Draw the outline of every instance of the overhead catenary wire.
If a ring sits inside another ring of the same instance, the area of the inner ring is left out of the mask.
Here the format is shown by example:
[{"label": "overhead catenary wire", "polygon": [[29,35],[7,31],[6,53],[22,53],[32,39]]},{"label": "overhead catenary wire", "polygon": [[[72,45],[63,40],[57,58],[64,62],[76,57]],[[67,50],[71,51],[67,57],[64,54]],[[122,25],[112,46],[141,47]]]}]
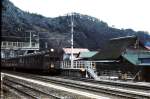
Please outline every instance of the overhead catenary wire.
[{"label": "overhead catenary wire", "polygon": [[[2,38],[6,38],[4,37],[9,38],[31,38],[29,37],[25,37],[13,36],[1,36]],[[41,39],[66,39],[64,38],[38,38]]]}]

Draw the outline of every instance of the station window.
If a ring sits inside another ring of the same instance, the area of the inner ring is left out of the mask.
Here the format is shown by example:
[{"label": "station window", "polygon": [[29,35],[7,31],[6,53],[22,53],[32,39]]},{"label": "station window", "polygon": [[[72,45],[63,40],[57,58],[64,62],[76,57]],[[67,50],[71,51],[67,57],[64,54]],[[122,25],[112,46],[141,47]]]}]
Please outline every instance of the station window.
[{"label": "station window", "polygon": [[6,46],[6,42],[4,42],[3,41],[2,46]]},{"label": "station window", "polygon": [[13,42],[13,46],[16,46],[17,45],[16,42]]},{"label": "station window", "polygon": [[18,43],[18,47],[21,47],[21,43]]},{"label": "station window", "polygon": [[8,42],[8,45],[11,45],[11,42]]},{"label": "station window", "polygon": [[141,63],[150,63],[150,58],[141,58],[140,61],[141,59]]},{"label": "station window", "polygon": [[35,43],[32,43],[32,46],[35,47]]}]

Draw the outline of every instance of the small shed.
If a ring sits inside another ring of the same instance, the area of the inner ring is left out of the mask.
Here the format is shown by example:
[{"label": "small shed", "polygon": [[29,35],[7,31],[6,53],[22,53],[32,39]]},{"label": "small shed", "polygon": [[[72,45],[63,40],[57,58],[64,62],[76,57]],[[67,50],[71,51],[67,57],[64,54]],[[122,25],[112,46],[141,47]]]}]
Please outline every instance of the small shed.
[{"label": "small shed", "polygon": [[79,59],[82,60],[91,60],[92,57],[98,53],[98,51],[90,51],[88,52],[80,52],[78,56]]},{"label": "small shed", "polygon": [[[71,58],[72,49],[70,48],[63,48],[63,60],[70,60]],[[85,48],[73,48],[73,59],[76,60],[78,55],[80,54],[78,53],[85,52],[89,52],[89,50]]]},{"label": "small shed", "polygon": [[127,50],[125,54],[124,52],[122,55],[122,57],[135,66],[140,68],[140,71],[138,72],[141,78],[140,79],[140,80],[149,81],[150,83],[150,51],[142,50]]}]

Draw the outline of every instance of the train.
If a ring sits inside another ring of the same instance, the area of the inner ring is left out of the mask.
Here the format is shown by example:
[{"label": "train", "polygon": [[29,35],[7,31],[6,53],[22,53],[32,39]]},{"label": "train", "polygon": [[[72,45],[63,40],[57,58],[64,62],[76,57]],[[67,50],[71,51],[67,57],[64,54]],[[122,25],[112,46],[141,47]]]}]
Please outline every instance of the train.
[{"label": "train", "polygon": [[[63,60],[63,50],[61,49],[47,49],[49,50],[40,51],[42,52],[31,53],[24,55],[22,55],[14,57],[7,58],[1,59],[1,66],[3,70],[9,70],[13,71],[24,72],[40,74],[44,75],[46,74],[54,76],[69,76],[82,77],[84,78],[86,74],[84,73],[86,72],[84,68],[85,68],[85,61],[74,61],[74,69],[73,69],[70,67],[71,61],[67,60]],[[63,68],[62,66],[63,64]]]},{"label": "train", "polygon": [[1,62],[2,69],[13,70],[20,71],[24,71],[40,73],[45,72],[55,75],[61,73],[59,72],[60,70],[60,64],[62,57],[62,52],[60,50],[56,50],[57,49],[53,50],[48,50],[35,53],[31,53],[26,55],[22,55],[15,57],[2,59]]}]

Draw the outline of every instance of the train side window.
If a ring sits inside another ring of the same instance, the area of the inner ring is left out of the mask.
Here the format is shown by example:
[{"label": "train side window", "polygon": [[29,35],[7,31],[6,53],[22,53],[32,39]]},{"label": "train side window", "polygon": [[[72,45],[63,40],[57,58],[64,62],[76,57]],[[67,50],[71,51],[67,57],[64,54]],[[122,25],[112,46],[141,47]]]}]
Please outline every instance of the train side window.
[{"label": "train side window", "polygon": [[25,58],[23,56],[22,61],[23,59],[23,64],[25,64]]},{"label": "train side window", "polygon": [[38,62],[37,57],[36,55],[34,59],[35,60],[34,63],[37,64],[37,60]]},{"label": "train side window", "polygon": [[19,62],[20,63],[22,63],[22,59],[20,57]]}]

